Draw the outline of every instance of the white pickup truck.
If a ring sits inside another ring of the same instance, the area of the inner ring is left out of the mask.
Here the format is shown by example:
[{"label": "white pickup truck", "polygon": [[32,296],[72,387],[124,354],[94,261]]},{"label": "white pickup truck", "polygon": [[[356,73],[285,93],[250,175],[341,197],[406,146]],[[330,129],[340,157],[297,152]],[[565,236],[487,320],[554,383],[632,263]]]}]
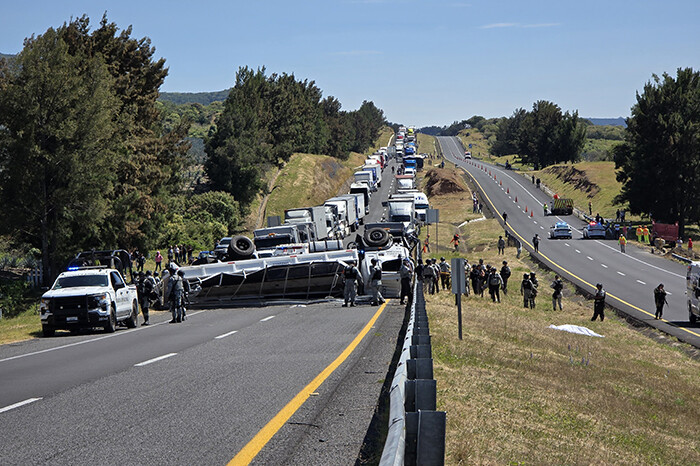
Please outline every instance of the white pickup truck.
[{"label": "white pickup truck", "polygon": [[107,267],[94,266],[96,267],[72,267],[67,271],[60,274],[51,288],[42,296],[40,308],[43,336],[52,337],[57,329],[76,331],[83,328],[103,327],[106,332],[114,332],[118,324],[133,328],[137,326],[139,309],[136,286],[127,284],[118,270]]}]

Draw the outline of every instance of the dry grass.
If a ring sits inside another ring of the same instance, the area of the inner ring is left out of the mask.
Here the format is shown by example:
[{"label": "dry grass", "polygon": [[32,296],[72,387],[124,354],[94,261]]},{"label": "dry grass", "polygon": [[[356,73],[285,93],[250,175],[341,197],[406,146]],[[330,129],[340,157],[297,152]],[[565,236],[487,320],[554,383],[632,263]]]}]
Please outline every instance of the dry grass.
[{"label": "dry grass", "polygon": [[40,318],[36,310],[30,310],[22,313],[18,316],[10,319],[4,318],[0,320],[0,345],[29,339],[41,335],[41,323]]},{"label": "dry grass", "polygon": [[[491,149],[488,141],[480,131],[474,128],[473,128],[460,131],[457,136],[462,142],[465,148],[471,150],[473,158],[486,159],[491,159],[492,157],[489,151]],[[469,148],[469,144],[473,144],[471,148]]]},{"label": "dry grass", "polygon": [[421,153],[429,154],[430,156],[437,157],[438,151],[437,153],[436,140],[434,136],[421,133],[417,133],[418,152]]},{"label": "dry grass", "polygon": [[[510,294],[502,298],[502,304],[492,303],[488,296],[463,298],[464,340],[458,341],[454,297],[447,293],[427,297],[438,391],[438,409],[447,411],[447,464],[609,464],[700,464],[700,442],[696,433],[700,423],[700,406],[697,395],[700,384],[700,364],[674,348],[657,343],[630,328],[609,311],[605,322],[591,322],[592,305],[567,285],[564,291],[564,312],[552,311],[550,282],[553,274],[538,271],[540,289],[536,310],[524,309],[518,286],[523,273],[531,270],[526,263],[515,258],[514,248],[507,248],[505,256],[497,256],[495,242],[502,229],[494,219],[470,224],[463,228],[471,254],[466,255],[471,263],[481,258],[494,265],[507,258],[513,273],[509,285]],[[587,337],[549,329],[550,324],[572,324],[585,326],[605,336],[600,338]]]}]

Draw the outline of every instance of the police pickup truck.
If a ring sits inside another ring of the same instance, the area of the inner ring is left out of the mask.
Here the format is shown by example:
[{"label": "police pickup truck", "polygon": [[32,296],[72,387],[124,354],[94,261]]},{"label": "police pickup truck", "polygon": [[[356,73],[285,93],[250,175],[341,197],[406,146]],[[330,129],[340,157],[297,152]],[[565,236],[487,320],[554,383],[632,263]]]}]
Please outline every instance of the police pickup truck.
[{"label": "police pickup truck", "polygon": [[53,336],[57,329],[68,330],[73,332],[83,328],[101,327],[108,333],[114,332],[119,324],[131,328],[137,327],[139,309],[136,286],[127,284],[119,270],[105,266],[72,266],[66,271],[60,274],[51,288],[41,298],[40,311],[43,335],[47,337]]}]

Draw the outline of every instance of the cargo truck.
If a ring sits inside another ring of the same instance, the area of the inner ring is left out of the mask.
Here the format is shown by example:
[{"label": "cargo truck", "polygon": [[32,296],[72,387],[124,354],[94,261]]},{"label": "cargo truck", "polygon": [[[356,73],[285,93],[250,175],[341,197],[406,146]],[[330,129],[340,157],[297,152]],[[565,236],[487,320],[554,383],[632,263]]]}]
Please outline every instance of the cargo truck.
[{"label": "cargo truck", "polygon": [[344,236],[346,236],[355,231],[357,223],[356,208],[354,205],[354,201],[337,197],[326,200],[325,205],[337,206],[337,208],[340,230],[342,231]]},{"label": "cargo truck", "polygon": [[326,220],[326,210],[324,206],[316,206],[285,210],[285,223],[290,224],[298,224],[309,223],[313,224],[313,240],[322,240],[329,239],[332,232],[329,232]]},{"label": "cargo truck", "polygon": [[365,209],[364,213],[365,215],[369,214],[370,203],[371,197],[371,192],[370,188],[367,183],[361,182],[363,183],[352,183],[350,189],[350,194],[360,194],[363,196]]}]

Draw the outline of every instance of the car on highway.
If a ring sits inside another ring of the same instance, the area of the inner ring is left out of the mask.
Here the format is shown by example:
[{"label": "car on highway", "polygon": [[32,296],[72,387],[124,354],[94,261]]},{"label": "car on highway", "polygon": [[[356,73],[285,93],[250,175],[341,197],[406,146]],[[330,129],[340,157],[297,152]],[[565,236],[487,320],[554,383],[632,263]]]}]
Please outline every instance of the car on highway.
[{"label": "car on highway", "polygon": [[571,239],[572,237],[572,230],[570,226],[565,222],[558,222],[551,226],[549,234],[549,239],[556,239],[560,238]]},{"label": "car on highway", "polygon": [[471,151],[465,151],[465,155],[464,156],[465,160],[468,159],[472,159],[472,156]]},{"label": "car on highway", "polygon": [[595,238],[602,239],[606,239],[606,231],[607,229],[605,225],[598,223],[594,222],[590,222],[588,225],[583,228],[583,239],[591,239]]}]

